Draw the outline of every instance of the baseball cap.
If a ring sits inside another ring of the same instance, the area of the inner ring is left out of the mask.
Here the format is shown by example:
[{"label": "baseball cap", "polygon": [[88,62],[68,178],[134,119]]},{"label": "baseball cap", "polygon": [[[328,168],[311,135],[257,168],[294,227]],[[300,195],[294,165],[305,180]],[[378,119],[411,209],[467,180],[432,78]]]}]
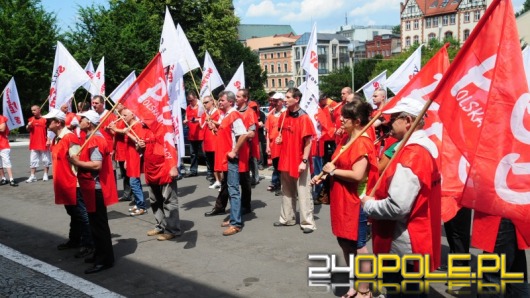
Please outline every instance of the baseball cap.
[{"label": "baseball cap", "polygon": [[84,117],[88,119],[92,124],[97,125],[99,124],[100,120],[100,116],[97,112],[93,110],[89,110],[81,113],[76,114],[80,116],[80,117]]},{"label": "baseball cap", "polygon": [[284,100],[285,98],[284,94],[280,92],[275,93],[272,97],[273,99]]},{"label": "baseball cap", "polygon": [[51,109],[47,115],[41,116],[46,119],[56,119],[60,120],[65,121],[66,117],[65,113],[58,109]]},{"label": "baseball cap", "polygon": [[425,101],[412,98],[402,98],[395,106],[387,110],[383,111],[384,114],[392,114],[404,112],[416,116],[418,116],[424,107],[425,105]]}]

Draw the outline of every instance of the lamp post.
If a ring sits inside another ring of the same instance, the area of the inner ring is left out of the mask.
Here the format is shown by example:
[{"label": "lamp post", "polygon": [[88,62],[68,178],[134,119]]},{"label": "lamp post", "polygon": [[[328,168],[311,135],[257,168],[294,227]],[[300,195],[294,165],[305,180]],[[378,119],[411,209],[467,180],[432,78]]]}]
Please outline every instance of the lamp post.
[{"label": "lamp post", "polygon": [[354,81],[354,73],[355,59],[354,61],[355,55],[355,49],[353,41],[352,41],[348,44],[348,48],[350,60],[351,73],[352,81],[352,88],[353,92],[355,90]]}]

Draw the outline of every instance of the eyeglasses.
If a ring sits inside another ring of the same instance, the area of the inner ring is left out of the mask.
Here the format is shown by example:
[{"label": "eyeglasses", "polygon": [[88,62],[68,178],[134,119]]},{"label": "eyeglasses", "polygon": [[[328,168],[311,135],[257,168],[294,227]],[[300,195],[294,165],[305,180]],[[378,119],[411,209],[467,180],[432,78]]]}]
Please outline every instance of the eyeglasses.
[{"label": "eyeglasses", "polygon": [[210,102],[211,101],[203,101],[203,104],[206,104]]}]

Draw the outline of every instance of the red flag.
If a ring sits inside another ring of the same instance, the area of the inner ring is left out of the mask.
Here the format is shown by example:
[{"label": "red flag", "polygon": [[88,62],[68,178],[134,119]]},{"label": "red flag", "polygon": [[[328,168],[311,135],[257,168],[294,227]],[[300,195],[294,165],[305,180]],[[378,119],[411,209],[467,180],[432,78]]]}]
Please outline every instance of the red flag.
[{"label": "red flag", "polygon": [[526,232],[525,238],[530,241],[530,231],[527,227],[530,222],[530,128],[530,96],[525,78],[518,34],[511,0],[495,0],[489,7],[458,54],[448,71],[433,94],[433,98],[442,99],[439,115],[451,138],[470,164],[469,174],[461,201],[461,205],[489,214],[511,219],[519,228],[519,232]]},{"label": "red flag", "polygon": [[162,152],[170,163],[175,166],[177,165],[177,156],[174,141],[174,132],[173,130],[165,77],[160,52],[156,55],[122,97],[119,101],[129,109],[143,122],[152,130],[156,137],[163,139],[164,144],[163,148],[158,148],[158,152]]}]

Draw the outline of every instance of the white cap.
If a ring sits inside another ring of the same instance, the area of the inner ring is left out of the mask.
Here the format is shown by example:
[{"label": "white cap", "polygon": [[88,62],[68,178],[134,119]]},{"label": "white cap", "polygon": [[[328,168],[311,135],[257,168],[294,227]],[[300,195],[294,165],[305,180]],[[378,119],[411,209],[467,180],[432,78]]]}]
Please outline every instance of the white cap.
[{"label": "white cap", "polygon": [[404,112],[416,116],[418,116],[424,107],[426,103],[424,100],[420,100],[412,98],[402,98],[395,106],[387,110],[383,111],[384,114],[392,114]]},{"label": "white cap", "polygon": [[285,98],[284,94],[280,92],[275,93],[272,97],[273,99],[284,100]]},{"label": "white cap", "polygon": [[99,124],[100,120],[100,116],[97,112],[93,110],[89,110],[81,113],[76,114],[80,116],[80,117],[84,117],[88,119],[92,124],[97,125]]},{"label": "white cap", "polygon": [[52,108],[49,112],[49,113],[43,116],[42,117],[46,119],[56,119],[60,120],[65,121],[66,117],[65,113],[58,109],[54,109]]}]

